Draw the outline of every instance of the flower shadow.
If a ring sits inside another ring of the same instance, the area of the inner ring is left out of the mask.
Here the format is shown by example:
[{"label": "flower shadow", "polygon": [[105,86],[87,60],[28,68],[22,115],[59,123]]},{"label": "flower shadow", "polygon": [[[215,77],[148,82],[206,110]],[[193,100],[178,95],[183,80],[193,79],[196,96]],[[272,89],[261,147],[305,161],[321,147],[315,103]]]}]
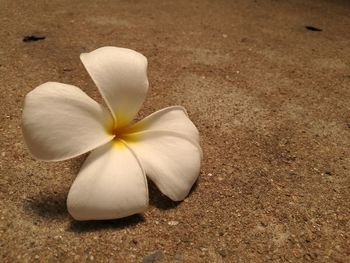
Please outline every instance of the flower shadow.
[{"label": "flower shadow", "polygon": [[30,213],[33,213],[45,219],[53,219],[57,220],[58,219],[62,219],[68,216],[68,213],[66,209],[66,193],[56,193],[52,195],[44,196],[40,195],[28,198],[24,205],[24,209]]},{"label": "flower shadow", "polygon": [[108,229],[123,229],[129,227],[134,226],[145,221],[144,217],[140,214],[136,214],[131,216],[119,219],[107,220],[81,221],[77,221],[72,219],[70,225],[67,229],[67,231],[76,233],[91,232]]},{"label": "flower shadow", "polygon": [[[156,186],[151,180],[148,180],[149,194],[149,201],[150,205],[157,207],[158,209],[165,210],[173,209],[175,208],[183,202],[181,201],[173,201],[169,198],[160,192],[160,191]],[[190,196],[196,188],[197,186],[197,182],[195,182],[195,183],[192,187],[188,196]]]},{"label": "flower shadow", "polygon": [[[24,209],[30,214],[34,214],[47,221],[53,222],[62,221],[66,221],[70,219],[70,223],[66,230],[66,231],[80,233],[85,232],[89,232],[98,231],[104,229],[121,229],[136,225],[140,223],[145,221],[144,217],[138,214],[127,217],[120,219],[110,220],[88,221],[77,221],[71,218],[67,210],[66,203],[66,193],[55,193],[55,194],[44,196],[40,195],[28,198],[24,205]],[[37,218],[35,221],[38,222]]]}]

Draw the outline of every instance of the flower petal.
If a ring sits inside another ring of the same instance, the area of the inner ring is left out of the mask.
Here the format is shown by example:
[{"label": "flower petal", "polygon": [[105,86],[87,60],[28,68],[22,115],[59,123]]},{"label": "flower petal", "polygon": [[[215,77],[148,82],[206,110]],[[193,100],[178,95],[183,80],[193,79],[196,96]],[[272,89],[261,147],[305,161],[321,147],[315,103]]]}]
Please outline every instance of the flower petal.
[{"label": "flower petal", "polygon": [[141,54],[135,51],[129,49],[113,47],[103,47],[88,53],[83,53],[80,57],[83,64],[99,89],[102,95],[116,120],[118,127],[126,126],[135,116],[139,110],[146,96],[148,88],[147,69],[147,59]]},{"label": "flower petal", "polygon": [[77,220],[89,220],[112,219],[120,218],[144,211],[148,205],[148,192],[147,181],[143,170],[135,154],[121,141],[114,141],[95,150],[89,155],[70,189],[68,196],[67,203],[69,213]]},{"label": "flower petal", "polygon": [[179,106],[172,106],[158,111],[150,115],[128,128],[128,133],[134,133],[136,132],[156,130],[171,131],[183,134],[188,138],[195,141],[199,144],[199,134],[197,129],[190,119],[189,119],[186,111],[183,107]]},{"label": "flower petal", "polygon": [[48,82],[39,86],[27,94],[25,100],[22,118],[22,128],[24,139],[30,151],[35,158],[48,161],[57,161],[71,158],[89,151],[113,139],[114,136],[108,133],[106,129],[107,124],[114,122],[109,112],[93,100],[81,90],[75,86],[52,82]]},{"label": "flower petal", "polygon": [[167,131],[146,131],[144,132],[130,134],[123,137],[127,144],[137,155],[148,177],[156,184],[160,191],[175,201],[183,200],[188,194],[192,186],[196,180],[199,174],[201,161],[201,150],[199,145],[180,134]]}]

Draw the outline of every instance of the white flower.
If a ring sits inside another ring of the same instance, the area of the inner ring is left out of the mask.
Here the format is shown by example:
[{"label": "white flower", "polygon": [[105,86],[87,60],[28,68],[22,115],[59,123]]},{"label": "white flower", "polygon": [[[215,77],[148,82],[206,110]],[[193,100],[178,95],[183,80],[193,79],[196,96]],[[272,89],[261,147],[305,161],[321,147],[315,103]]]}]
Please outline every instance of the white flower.
[{"label": "white flower", "polygon": [[155,183],[162,193],[175,201],[183,200],[188,194],[200,171],[201,153],[198,131],[188,117],[184,108],[177,106],[166,108],[156,112],[136,123],[131,123],[144,101],[148,89],[147,68],[147,59],[141,54],[129,49],[113,47],[103,47],[89,53],[81,54],[81,60],[97,86],[109,109],[107,109],[93,100],[76,86],[53,82],[44,83],[26,95],[22,120],[22,128],[25,141],[30,151],[35,158],[46,161],[55,161],[66,160],[93,150],[84,163],[68,194],[67,203],[69,213],[77,220],[91,220],[120,218],[144,211],[148,205],[148,188],[145,174]]}]

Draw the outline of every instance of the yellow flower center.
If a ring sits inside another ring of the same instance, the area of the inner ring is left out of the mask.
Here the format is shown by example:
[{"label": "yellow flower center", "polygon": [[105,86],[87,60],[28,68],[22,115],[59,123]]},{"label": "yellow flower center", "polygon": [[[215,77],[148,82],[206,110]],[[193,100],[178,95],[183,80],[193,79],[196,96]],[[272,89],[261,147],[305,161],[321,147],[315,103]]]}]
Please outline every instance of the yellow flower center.
[{"label": "yellow flower center", "polygon": [[112,141],[113,145],[119,148],[125,147],[125,145],[123,141],[127,142],[129,144],[137,142],[139,140],[140,136],[139,134],[134,134],[138,132],[140,124],[139,126],[138,124],[136,128],[133,124],[122,127],[113,127],[115,123],[107,123],[106,127],[106,131],[109,135],[113,135],[115,136]]}]

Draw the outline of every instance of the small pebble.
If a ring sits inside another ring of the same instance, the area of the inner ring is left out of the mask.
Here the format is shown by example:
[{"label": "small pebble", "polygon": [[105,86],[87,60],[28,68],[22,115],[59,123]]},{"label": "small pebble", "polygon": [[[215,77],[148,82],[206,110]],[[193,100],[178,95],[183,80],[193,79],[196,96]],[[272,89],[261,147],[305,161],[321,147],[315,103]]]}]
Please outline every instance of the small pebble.
[{"label": "small pebble", "polygon": [[39,259],[39,255],[35,255],[34,257],[35,259]]},{"label": "small pebble", "polygon": [[176,252],[175,256],[174,254],[174,259],[177,261],[183,261],[185,259],[184,255],[179,252]]},{"label": "small pebble", "polygon": [[304,27],[306,28],[306,29],[310,31],[320,31],[318,32],[322,31],[322,29],[309,25]]},{"label": "small pebble", "polygon": [[288,172],[288,176],[295,176],[298,174],[296,173],[295,172],[291,170],[291,171]]},{"label": "small pebble", "polygon": [[222,38],[227,38],[229,36],[226,34],[221,35],[224,37]]},{"label": "small pebble", "polygon": [[222,249],[221,248],[218,252],[219,255],[223,257],[226,257],[227,255],[227,254],[226,250]]},{"label": "small pebble", "polygon": [[23,42],[31,42],[40,40],[44,40],[46,37],[42,35],[37,34],[34,34],[26,36],[23,38]]},{"label": "small pebble", "polygon": [[162,251],[157,251],[155,252],[144,257],[143,256],[142,263],[153,263],[157,261],[162,260],[164,257],[164,255]]},{"label": "small pebble", "polygon": [[173,221],[169,221],[168,224],[168,225],[175,226],[179,224],[179,222],[177,221],[171,220]]}]

